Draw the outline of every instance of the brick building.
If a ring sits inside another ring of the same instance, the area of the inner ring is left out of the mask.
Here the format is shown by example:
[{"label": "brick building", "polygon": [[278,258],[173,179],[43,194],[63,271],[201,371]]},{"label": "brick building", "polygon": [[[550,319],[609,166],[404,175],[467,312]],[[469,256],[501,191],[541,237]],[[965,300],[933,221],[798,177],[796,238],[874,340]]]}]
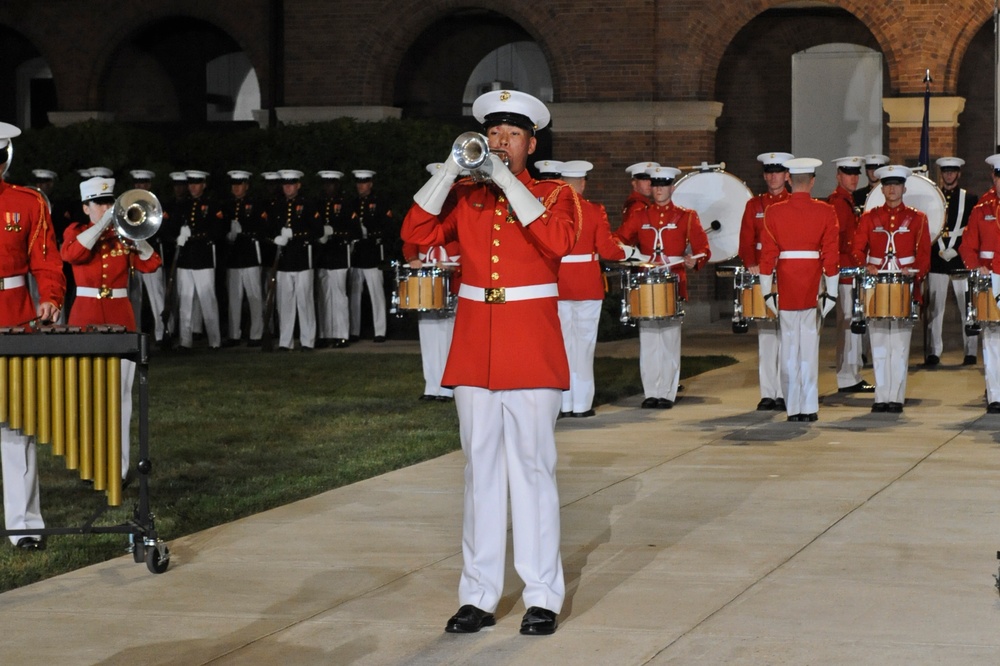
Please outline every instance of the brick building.
[{"label": "brick building", "polygon": [[[765,150],[789,150],[793,141],[795,57],[836,43],[880,57],[881,150],[895,161],[914,165],[919,151],[925,71],[932,74],[931,155],[959,154],[969,162],[965,184],[977,193],[990,186],[983,158],[995,151],[993,3],[988,0],[904,0],[894,3],[753,0],[713,3],[684,0],[620,0],[616,2],[528,2],[524,0],[363,0],[351,3],[322,0],[145,0],[8,0],[0,5],[0,120],[31,127],[97,118],[187,123],[242,117],[267,125],[351,116],[363,119],[461,116],[476,65],[509,44],[531,44],[544,62],[528,67],[531,76],[543,68],[554,121],[544,148],[560,159],[586,158],[596,164],[587,194],[607,205],[613,220],[628,188],[624,166],[645,158],[676,166],[723,162],[755,191],[760,183],[754,155]],[[707,274],[693,281],[693,301],[714,298],[715,280]]]}]

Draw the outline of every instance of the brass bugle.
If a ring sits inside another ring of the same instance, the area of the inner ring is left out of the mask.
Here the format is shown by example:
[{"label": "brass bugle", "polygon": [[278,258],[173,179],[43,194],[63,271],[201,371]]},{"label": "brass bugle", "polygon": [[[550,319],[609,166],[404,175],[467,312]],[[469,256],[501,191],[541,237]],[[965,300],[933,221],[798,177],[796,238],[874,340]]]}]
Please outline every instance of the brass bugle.
[{"label": "brass bugle", "polygon": [[157,197],[149,191],[140,189],[133,189],[125,192],[116,199],[112,210],[113,220],[117,233],[125,239],[135,241],[145,240],[153,236],[160,227],[163,217],[162,207]]},{"label": "brass bugle", "polygon": [[490,150],[488,140],[483,134],[475,132],[466,132],[458,136],[452,146],[452,156],[456,163],[463,169],[469,170],[475,180],[482,182],[489,181],[489,172],[481,169],[486,163],[491,152],[495,153],[505,165],[509,165],[509,156],[504,150]]}]

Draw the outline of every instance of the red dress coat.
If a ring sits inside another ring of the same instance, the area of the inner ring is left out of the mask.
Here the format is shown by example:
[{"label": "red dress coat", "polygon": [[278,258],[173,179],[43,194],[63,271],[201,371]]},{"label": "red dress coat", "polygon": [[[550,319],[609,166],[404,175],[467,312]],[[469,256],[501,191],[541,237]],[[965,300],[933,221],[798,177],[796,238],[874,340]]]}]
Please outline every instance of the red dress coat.
[{"label": "red dress coat", "polygon": [[[632,216],[619,229],[613,236],[623,244],[637,246],[641,253],[654,256],[657,249],[661,250],[663,262],[669,262],[671,257],[678,258],[683,256],[688,245],[690,245],[692,255],[704,254],[696,261],[695,270],[699,269],[707,263],[710,257],[710,245],[706,234],[695,211],[676,206],[672,201],[663,206],[654,204]],[[681,298],[687,299],[686,268],[682,262],[672,266],[670,270],[678,276],[678,291]],[[658,243],[662,240],[662,247],[657,248]]]},{"label": "red dress coat", "polygon": [[772,204],[787,200],[789,196],[788,191],[782,190],[779,194],[773,195],[768,192],[757,195],[748,201],[745,208],[741,223],[738,255],[745,267],[754,266],[759,266],[762,247],[762,236],[765,210]]},{"label": "red dress coat", "polygon": [[930,235],[927,217],[924,213],[901,203],[896,209],[883,205],[866,212],[862,216],[855,235],[853,260],[857,266],[874,265],[880,269],[888,268],[887,256],[891,245],[894,249],[895,259],[900,268],[916,270],[913,289],[918,301],[920,301],[920,282],[930,269]]},{"label": "red dress coat", "polygon": [[623,206],[621,215],[623,224],[628,220],[630,216],[635,214],[643,210],[652,204],[651,199],[633,190],[627,198]]},{"label": "red dress coat", "polygon": [[[793,192],[787,200],[770,206],[765,212],[760,269],[761,275],[769,275],[777,268],[776,282],[779,309],[789,311],[816,308],[821,278],[838,275],[839,269],[838,259],[839,253],[837,212],[830,204],[815,200],[806,192]],[[782,257],[781,253],[802,252],[814,253],[816,257]]]},{"label": "red dress coat", "polygon": [[[858,217],[855,212],[853,194],[842,187],[838,186],[829,196],[826,201],[835,207],[839,226],[839,263],[841,267],[850,267],[862,265],[853,263],[853,247],[858,221]],[[849,277],[841,277],[840,284],[851,284],[853,279]]]},{"label": "red dress coat", "polygon": [[[1000,206],[994,190],[990,189],[971,212],[958,249],[959,254],[966,268],[970,270],[975,270],[980,267],[990,268],[994,260],[996,251],[994,247],[1000,240],[1000,226],[998,226],[998,215]],[[990,257],[989,252],[994,252],[994,256]],[[987,253],[985,257],[980,253]]]},{"label": "red dress coat", "polygon": [[605,292],[605,284],[598,257],[612,261],[622,261],[625,257],[625,252],[612,236],[609,221],[604,206],[579,198],[581,219],[579,236],[569,255],[564,257],[559,269],[558,278],[559,300],[603,300]]},{"label": "red dress coat", "polygon": [[[77,287],[117,289],[127,289],[130,268],[146,273],[154,271],[162,265],[161,257],[155,251],[147,260],[141,260],[134,248],[120,239],[113,229],[108,228],[90,250],[78,242],[77,236],[93,224],[74,223],[65,231],[62,252],[63,260],[71,265]],[[128,331],[137,330],[130,298],[104,298],[82,297],[77,295],[67,322],[72,326],[105,324],[125,326]]]},{"label": "red dress coat", "polygon": [[[49,210],[42,196],[33,189],[11,185],[0,180],[0,265],[0,278],[26,276],[30,271],[37,283],[41,302],[50,302],[62,308],[66,285]],[[0,325],[5,327],[23,325],[37,316],[26,282],[24,286],[0,289]]]},{"label": "red dress coat", "polygon": [[[476,183],[466,177],[454,184],[439,216],[435,216],[414,204],[403,221],[401,234],[403,241],[419,245],[441,245],[456,239],[460,247],[463,285],[483,289],[555,284],[561,257],[569,253],[576,240],[575,213],[577,196],[568,185],[555,180],[536,181],[524,170],[516,176],[546,207],[546,212],[525,228],[509,210],[506,198],[496,185]],[[459,297],[453,338],[441,385],[445,386],[472,386],[495,390],[542,388],[569,389],[569,373],[558,312],[556,296],[498,303],[490,303]]]}]

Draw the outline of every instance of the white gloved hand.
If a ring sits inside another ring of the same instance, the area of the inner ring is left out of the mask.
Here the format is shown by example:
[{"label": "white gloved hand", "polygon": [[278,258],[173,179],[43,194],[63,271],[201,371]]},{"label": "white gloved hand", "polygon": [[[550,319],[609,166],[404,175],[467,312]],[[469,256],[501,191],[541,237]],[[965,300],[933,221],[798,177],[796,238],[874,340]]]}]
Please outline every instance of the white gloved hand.
[{"label": "white gloved hand", "polygon": [[951,248],[947,248],[939,252],[939,256],[945,261],[950,261],[959,255],[956,249]]},{"label": "white gloved hand", "polygon": [[190,234],[186,235],[182,233],[177,237],[176,243],[178,247],[183,247],[186,243],[190,237]]},{"label": "white gloved hand", "polygon": [[413,197],[414,202],[427,212],[438,216],[449,192],[452,184],[462,170],[450,154],[443,164],[442,168],[438,169]]},{"label": "white gloved hand", "polygon": [[135,243],[135,247],[138,253],[139,259],[144,261],[149,259],[154,252],[153,247],[145,240],[140,240]]},{"label": "white gloved hand", "polygon": [[328,225],[324,225],[323,230],[323,235],[317,240],[321,244],[326,244],[331,236],[333,232],[332,226]]},{"label": "white gloved hand", "polygon": [[274,238],[273,242],[276,246],[280,246],[282,247],[288,245],[288,237],[283,235],[279,235]]},{"label": "white gloved hand", "polygon": [[77,237],[77,241],[84,247],[91,250],[105,230],[111,223],[113,219],[113,208],[108,208],[99,220],[89,228],[80,233]]},{"label": "white gloved hand", "polygon": [[500,158],[492,152],[480,170],[489,174],[492,179],[504,192],[514,212],[523,226],[527,226],[543,214],[546,210],[544,206],[509,170]]},{"label": "white gloved hand", "polygon": [[651,257],[640,252],[638,248],[631,246],[621,245],[622,248],[626,255],[624,261],[648,262]]},{"label": "white gloved hand", "polygon": [[825,318],[834,308],[837,304],[839,289],[839,274],[832,276],[824,276],[826,292],[820,295],[820,307],[821,317]]},{"label": "white gloved hand", "polygon": [[242,227],[238,220],[231,220],[231,227],[230,232],[234,235],[238,234],[242,232]]},{"label": "white gloved hand", "polygon": [[234,243],[238,234],[238,233],[234,231],[229,231],[226,235],[227,242],[232,243]]},{"label": "white gloved hand", "polygon": [[286,226],[281,229],[281,236],[286,237],[284,238],[291,239],[293,236],[293,230],[289,227]]},{"label": "white gloved hand", "polygon": [[759,277],[761,289],[764,296],[764,300],[767,307],[769,309],[777,316],[779,312],[776,293],[772,293],[773,276],[769,274],[766,275],[762,273]]}]

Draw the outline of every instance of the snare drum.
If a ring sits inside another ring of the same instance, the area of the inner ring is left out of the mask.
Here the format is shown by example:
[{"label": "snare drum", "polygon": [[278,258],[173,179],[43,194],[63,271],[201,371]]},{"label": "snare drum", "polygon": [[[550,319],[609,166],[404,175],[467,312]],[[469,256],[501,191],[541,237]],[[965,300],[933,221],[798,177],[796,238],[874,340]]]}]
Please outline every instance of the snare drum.
[{"label": "snare drum", "polygon": [[678,302],[677,287],[678,277],[661,266],[650,264],[639,264],[622,268],[622,285],[627,312],[627,320],[660,320],[682,318],[684,313]]},{"label": "snare drum", "polygon": [[972,271],[969,276],[969,287],[967,293],[971,307],[968,310],[967,319],[983,324],[994,325],[1000,324],[1000,312],[992,293],[992,282],[990,274],[983,275]]},{"label": "snare drum", "polygon": [[884,320],[902,320],[913,319],[917,317],[918,311],[913,304],[912,286],[913,282],[912,276],[901,273],[880,273],[876,275],[867,275],[862,278],[860,293],[864,315],[866,319]]},{"label": "snare drum", "polygon": [[[760,281],[760,276],[749,272],[742,268],[737,268],[734,274],[735,312],[740,320],[757,321],[776,320],[777,316],[773,311],[766,307]],[[777,292],[776,281],[772,281],[771,293]]]},{"label": "snare drum", "polygon": [[450,293],[450,283],[451,269],[437,266],[426,266],[419,268],[413,268],[407,265],[397,265],[397,294],[399,310],[417,312],[435,312],[449,315],[454,310],[454,303]]}]

